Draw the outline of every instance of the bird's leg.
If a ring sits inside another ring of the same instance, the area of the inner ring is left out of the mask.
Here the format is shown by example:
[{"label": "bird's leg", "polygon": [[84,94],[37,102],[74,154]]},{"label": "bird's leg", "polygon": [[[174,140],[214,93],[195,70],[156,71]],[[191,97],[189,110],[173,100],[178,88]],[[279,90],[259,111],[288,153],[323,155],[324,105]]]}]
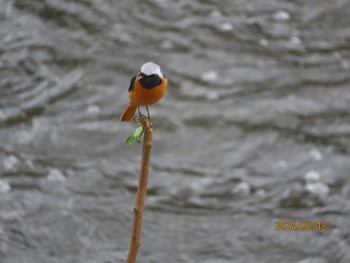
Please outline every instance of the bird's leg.
[{"label": "bird's leg", "polygon": [[139,118],[140,118],[142,114],[141,115],[140,106],[138,106],[138,110]]},{"label": "bird's leg", "polygon": [[150,119],[150,116],[149,111],[147,105],[146,107],[147,113],[148,117],[147,115],[148,119]]}]

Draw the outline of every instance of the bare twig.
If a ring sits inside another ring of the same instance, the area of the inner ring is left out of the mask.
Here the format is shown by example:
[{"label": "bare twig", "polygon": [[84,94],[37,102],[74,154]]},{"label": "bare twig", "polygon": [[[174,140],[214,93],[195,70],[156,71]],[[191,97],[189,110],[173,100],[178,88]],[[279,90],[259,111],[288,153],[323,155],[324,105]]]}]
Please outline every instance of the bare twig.
[{"label": "bare twig", "polygon": [[141,244],[140,241],[142,223],[142,219],[144,207],[144,201],[146,196],[148,179],[150,160],[151,151],[152,145],[152,132],[153,132],[151,124],[148,118],[143,115],[140,116],[140,121],[144,128],[144,139],[143,143],[141,163],[139,180],[135,203],[134,208],[134,213],[132,229],[130,244],[128,255],[126,263],[135,263],[136,261],[138,250]]}]

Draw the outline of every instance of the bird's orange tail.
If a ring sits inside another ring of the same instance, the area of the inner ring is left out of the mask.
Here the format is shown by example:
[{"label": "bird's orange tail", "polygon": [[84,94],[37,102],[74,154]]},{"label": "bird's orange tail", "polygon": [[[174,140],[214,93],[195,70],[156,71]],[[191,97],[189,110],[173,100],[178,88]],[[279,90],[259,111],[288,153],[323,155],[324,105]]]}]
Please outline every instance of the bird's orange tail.
[{"label": "bird's orange tail", "polygon": [[123,113],[120,118],[121,121],[131,121],[133,119],[135,112],[137,108],[137,106],[133,106],[129,104]]}]

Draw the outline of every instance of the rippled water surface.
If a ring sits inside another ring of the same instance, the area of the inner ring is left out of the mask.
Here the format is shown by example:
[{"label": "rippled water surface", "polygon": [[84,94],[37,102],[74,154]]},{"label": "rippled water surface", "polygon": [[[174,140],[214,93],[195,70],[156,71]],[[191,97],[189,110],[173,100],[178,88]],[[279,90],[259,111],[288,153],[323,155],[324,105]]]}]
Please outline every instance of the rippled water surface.
[{"label": "rippled water surface", "polygon": [[[131,77],[145,61],[158,62],[169,79],[167,94],[161,102],[150,108],[154,129],[154,135],[149,187],[144,216],[139,262],[148,263],[171,262],[237,263],[250,262],[346,263],[350,262],[350,37],[350,2],[346,0],[290,1],[285,0],[183,1],[43,0],[39,1],[1,0],[0,8],[0,263],[93,263],[124,262],[129,245],[133,205],[138,178],[141,145],[128,146],[123,141],[136,128],[136,123],[119,123],[119,117],[128,101],[127,89]],[[275,231],[275,221],[327,221],[327,231]]]}]

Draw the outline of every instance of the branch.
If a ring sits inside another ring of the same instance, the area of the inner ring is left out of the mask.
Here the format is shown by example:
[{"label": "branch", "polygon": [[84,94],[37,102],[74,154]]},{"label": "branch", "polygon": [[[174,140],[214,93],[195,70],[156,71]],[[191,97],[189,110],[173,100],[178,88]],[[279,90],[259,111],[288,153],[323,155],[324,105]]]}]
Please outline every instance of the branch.
[{"label": "branch", "polygon": [[143,143],[141,163],[139,180],[136,197],[134,208],[134,213],[130,244],[128,255],[126,263],[135,263],[136,261],[138,250],[141,244],[140,241],[142,222],[142,218],[143,214],[145,197],[146,197],[148,179],[150,160],[151,151],[152,145],[152,134],[153,130],[150,122],[148,118],[143,115],[140,116],[140,121],[144,129],[144,139]]}]

